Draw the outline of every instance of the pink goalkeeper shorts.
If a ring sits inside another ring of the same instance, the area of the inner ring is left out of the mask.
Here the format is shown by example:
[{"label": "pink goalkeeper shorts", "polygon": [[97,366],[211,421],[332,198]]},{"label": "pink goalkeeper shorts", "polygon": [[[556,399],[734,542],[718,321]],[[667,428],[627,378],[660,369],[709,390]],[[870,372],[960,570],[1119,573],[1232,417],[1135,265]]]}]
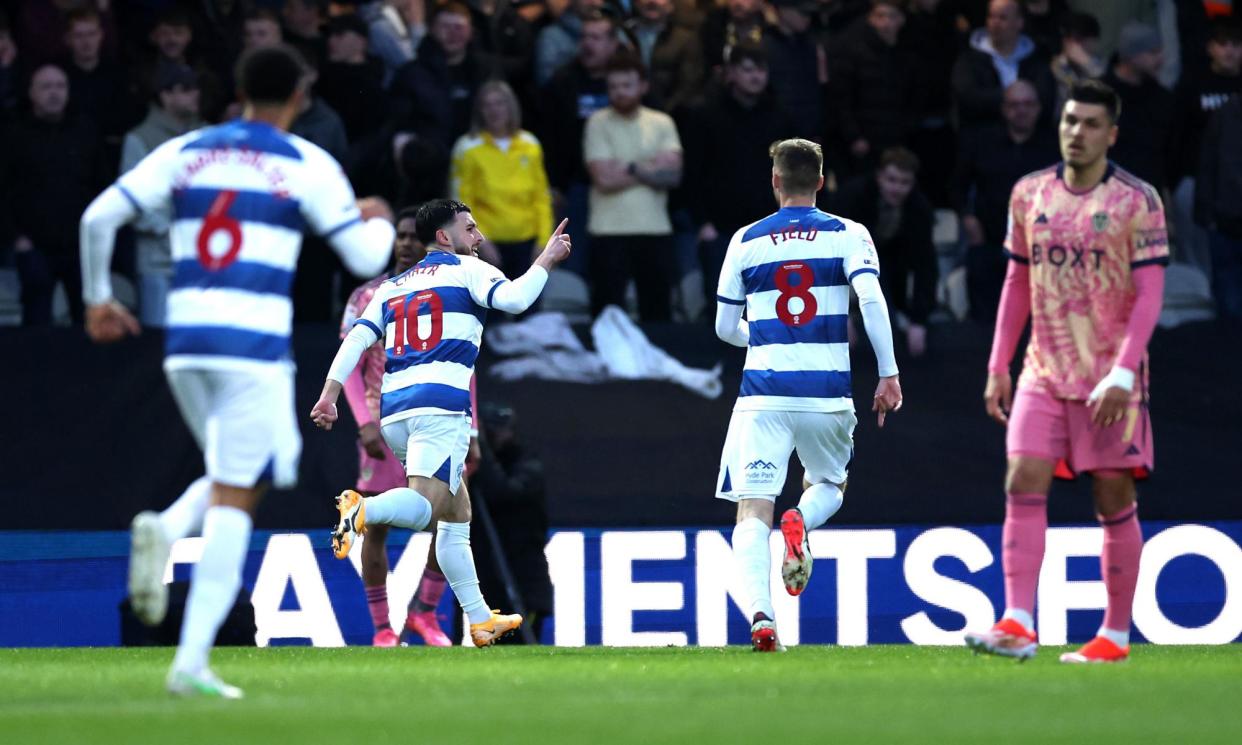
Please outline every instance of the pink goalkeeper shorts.
[{"label": "pink goalkeeper shorts", "polygon": [[1085,402],[1055,398],[1043,392],[1019,389],[1015,396],[1007,430],[1006,447],[1008,456],[1033,456],[1057,462],[1056,476],[1071,479],[1078,473],[1102,470],[1128,470],[1137,478],[1145,478],[1154,466],[1154,448],[1150,418],[1146,403],[1133,401],[1121,421],[1107,427],[1098,427],[1091,422],[1091,409]]},{"label": "pink goalkeeper shorts", "polygon": [[385,456],[382,460],[370,457],[359,441],[357,446],[359,455],[359,475],[356,487],[359,492],[368,493],[377,493],[408,485],[408,479],[404,465],[391,451],[387,445],[383,445]]}]

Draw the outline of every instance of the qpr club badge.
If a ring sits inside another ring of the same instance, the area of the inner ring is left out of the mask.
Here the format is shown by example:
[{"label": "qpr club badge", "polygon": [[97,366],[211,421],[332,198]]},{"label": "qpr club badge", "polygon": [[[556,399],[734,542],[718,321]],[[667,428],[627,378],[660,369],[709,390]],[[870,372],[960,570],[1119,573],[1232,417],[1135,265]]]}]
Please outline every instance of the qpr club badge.
[{"label": "qpr club badge", "polygon": [[1096,233],[1104,232],[1108,225],[1108,215],[1104,212],[1097,212],[1092,217],[1092,225]]}]

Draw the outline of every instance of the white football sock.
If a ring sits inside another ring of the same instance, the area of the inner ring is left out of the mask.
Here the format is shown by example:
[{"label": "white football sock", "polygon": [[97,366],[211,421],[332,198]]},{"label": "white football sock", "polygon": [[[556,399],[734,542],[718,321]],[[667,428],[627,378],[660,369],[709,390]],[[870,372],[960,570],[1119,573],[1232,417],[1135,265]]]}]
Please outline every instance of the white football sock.
[{"label": "white football sock", "polygon": [[1097,632],[1097,636],[1103,637],[1111,641],[1121,648],[1125,648],[1129,643],[1129,632],[1110,629],[1102,626]]},{"label": "white football sock", "polygon": [[1035,626],[1033,617],[1031,613],[1025,610],[1016,608],[1006,608],[1001,619],[1012,619],[1018,622],[1028,630],[1034,630]]},{"label": "white football sock", "polygon": [[210,502],[211,482],[207,476],[203,476],[191,483],[176,501],[159,514],[159,521],[166,537],[170,544],[180,539],[201,533],[204,515]]},{"label": "white football sock", "polygon": [[841,491],[836,485],[828,483],[818,483],[811,486],[805,491],[799,501],[798,508],[802,515],[805,527],[807,531],[819,528],[839,510],[843,501],[843,495]]},{"label": "white football sock", "polygon": [[216,505],[207,509],[203,522],[203,554],[193,571],[178,648],[173,664],[174,670],[197,674],[207,667],[208,656],[220,626],[234,605],[241,585],[243,568],[248,548],[252,525],[251,517],[247,512],[233,507]]},{"label": "white football sock", "polygon": [[431,521],[432,505],[425,497],[410,487],[398,487],[365,499],[365,521],[367,525],[375,524],[388,525],[420,531],[425,529]]},{"label": "white football sock", "polygon": [[769,543],[771,528],[758,518],[748,518],[734,526],[732,537],[732,545],[736,565],[747,604],[747,620],[752,621],[756,613],[763,613],[770,619],[776,620],[770,594],[771,554]]},{"label": "white football sock", "polygon": [[483,597],[480,588],[470,544],[470,523],[454,523],[439,520],[436,538],[436,556],[443,573],[471,624],[482,623],[491,618],[491,612]]}]

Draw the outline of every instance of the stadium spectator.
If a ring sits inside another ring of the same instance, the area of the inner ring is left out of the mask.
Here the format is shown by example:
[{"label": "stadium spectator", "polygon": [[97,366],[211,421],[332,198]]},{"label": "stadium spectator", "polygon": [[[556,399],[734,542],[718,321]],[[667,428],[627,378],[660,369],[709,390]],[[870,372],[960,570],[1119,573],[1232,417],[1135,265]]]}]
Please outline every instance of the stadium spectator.
[{"label": "stadium spectator", "polygon": [[1195,210],[1197,221],[1207,229],[1211,254],[1212,290],[1220,318],[1234,324],[1242,324],[1242,201],[1239,197],[1242,192],[1242,96],[1235,95],[1212,117],[1203,135],[1200,168],[1195,189]]},{"label": "stadium spectator", "polygon": [[1052,59],[1051,68],[1056,87],[1056,93],[1054,101],[1055,110],[1060,111],[1073,85],[1088,79],[1098,79],[1107,71],[1107,65],[1098,55],[1100,29],[1098,21],[1091,14],[1072,12],[1065,16],[1062,26],[1061,51]]},{"label": "stadium spectator", "polygon": [[970,315],[975,320],[986,323],[994,321],[1007,266],[1003,245],[1007,224],[1009,196],[1015,183],[1023,176],[1054,163],[1058,156],[1057,141],[1051,130],[1037,126],[1041,113],[1037,92],[1027,80],[1017,80],[1005,91],[1002,109],[1004,124],[983,127],[962,142],[953,182],[954,206],[960,217],[966,244],[967,289]]},{"label": "stadium spectator", "polygon": [[906,17],[901,5],[894,0],[877,0],[867,15],[865,24],[860,24],[833,57],[833,104],[838,122],[837,129],[841,144],[846,150],[841,165],[842,174],[849,176],[871,171],[879,153],[886,148],[902,144],[912,128],[913,113],[919,109],[914,62],[897,42]]},{"label": "stadium spectator", "polygon": [[471,13],[466,5],[460,2],[450,2],[438,9],[432,19],[429,33],[420,44],[416,59],[402,67],[395,76],[390,95],[399,130],[416,132],[423,141],[401,148],[401,162],[406,178],[412,181],[424,181],[435,194],[445,194],[449,154],[455,141],[469,130],[475,96],[481,84],[499,75],[491,57],[472,47],[473,28]]},{"label": "stadium spectator", "polygon": [[96,129],[87,121],[68,115],[69,88],[67,75],[60,66],[48,62],[34,69],[28,88],[29,113],[12,124],[4,135],[0,161],[0,240],[13,247],[21,290],[22,321],[24,325],[48,325],[52,320],[53,292],[57,283],[63,283],[74,323],[83,323],[83,309],[77,223],[84,209],[106,183],[106,170]]},{"label": "stadium spectator", "polygon": [[863,224],[869,231],[875,244],[881,267],[881,286],[894,318],[894,325],[905,330],[908,351],[913,357],[921,356],[926,350],[926,322],[934,306],[938,272],[932,237],[932,210],[929,200],[915,187],[919,163],[916,155],[902,147],[893,147],[882,152],[874,173],[861,175],[845,185],[834,197],[834,212]]},{"label": "stadium spectator", "polygon": [[769,72],[769,86],[780,104],[794,120],[797,136],[818,141],[824,137],[824,87],[827,82],[827,64],[824,50],[810,26],[815,9],[814,0],[775,0],[776,22],[763,37],[763,44],[767,52]]},{"label": "stadium spectator", "polygon": [[1121,30],[1127,22],[1139,22],[1154,26],[1158,23],[1158,0],[1067,0],[1070,9],[1080,12],[1090,13],[1096,17],[1101,27],[1100,47],[1099,52],[1102,59],[1110,60],[1116,51]]},{"label": "stadium spectator", "polygon": [[917,63],[915,72],[920,93],[916,106],[911,108],[914,117],[913,128],[907,139],[909,147],[920,159],[919,187],[937,207],[949,206],[948,175],[952,172],[957,145],[957,135],[953,125],[953,94],[951,86],[952,70],[964,40],[964,34],[958,29],[953,3],[942,0],[915,0],[910,5],[898,44],[908,50]]},{"label": "stadium spectator", "polygon": [[718,5],[708,12],[700,28],[705,62],[709,69],[717,73],[721,72],[731,50],[736,45],[745,43],[762,44],[765,35],[770,30],[765,19],[761,0],[729,0],[723,5]]},{"label": "stadium spectator", "polygon": [[579,48],[584,28],[584,24],[603,8],[603,0],[571,0],[570,4],[559,16],[540,31],[536,38],[534,61],[534,78],[536,86],[545,86],[557,72],[571,61]]},{"label": "stadium spectator", "polygon": [[1031,39],[1022,33],[1023,21],[1017,0],[990,0],[986,27],[972,33],[969,46],[959,57],[953,70],[953,86],[957,99],[961,127],[965,131],[974,125],[999,122],[1003,91],[1019,77],[1031,81],[1039,92],[1044,115],[1050,122],[1049,111],[1053,104],[1053,86],[1049,58],[1040,51]]},{"label": "stadium spectator", "polygon": [[1116,60],[1101,80],[1115,91],[1120,99],[1126,123],[1110,153],[1110,159],[1159,190],[1168,188],[1172,146],[1171,138],[1175,108],[1175,96],[1158,83],[1157,77],[1163,61],[1163,46],[1156,28],[1138,23],[1131,23],[1123,27],[1119,35]]},{"label": "stadium spectator", "polygon": [[[501,404],[485,403],[480,406],[481,437],[480,441],[482,456],[470,483],[476,502],[484,503],[493,523],[504,528],[499,531],[501,546],[494,546],[476,529],[473,547],[481,588],[488,597],[504,597],[505,586],[496,569],[495,551],[502,549],[526,611],[526,619],[536,640],[540,639],[543,625],[554,611],[552,589],[545,552],[548,530],[544,467],[542,463],[521,441],[517,433],[517,419],[511,407]],[[521,641],[520,635],[510,639]]]},{"label": "stadium spectator", "polygon": [[584,19],[577,57],[559,71],[541,91],[538,135],[545,148],[545,162],[555,201],[564,201],[563,210],[569,220],[567,230],[573,241],[574,250],[565,267],[581,274],[585,273],[590,253],[589,234],[586,229],[588,218],[588,187],[590,180],[583,157],[583,134],[588,117],[609,105],[605,72],[608,61],[618,50],[617,22],[611,17],[596,11]]},{"label": "stadium spectator", "polygon": [[141,116],[141,110],[130,88],[126,73],[118,63],[103,56],[104,29],[101,17],[94,8],[79,8],[66,15],[66,44],[69,50],[64,66],[69,79],[71,114],[92,122],[100,131],[107,153],[108,162],[116,162],[119,157],[122,136]]},{"label": "stadium spectator", "polygon": [[9,27],[7,17],[0,10],[0,122],[7,121],[14,117],[17,108],[19,80],[18,50]]},{"label": "stadium spectator", "polygon": [[[145,97],[154,96],[157,71],[161,64],[185,65],[194,69],[198,76],[200,91],[200,109],[204,119],[210,122],[218,121],[222,117],[227,103],[225,91],[227,87],[222,83],[222,79],[193,48],[196,38],[190,17],[180,6],[172,5],[167,7],[158,14],[148,36],[151,52],[147,60],[138,71],[139,92]],[[226,64],[221,72],[228,73]],[[240,43],[241,33],[235,35]]]},{"label": "stadium spectator", "polygon": [[382,62],[383,84],[387,85],[400,67],[415,58],[418,47],[427,33],[425,0],[374,0],[360,4],[357,15],[365,22],[368,32],[366,36],[371,53]]},{"label": "stadium spectator", "polygon": [[1053,57],[1060,53],[1062,40],[1061,31],[1062,22],[1069,12],[1066,0],[1021,0],[1021,9],[1024,21],[1024,32],[1040,49],[1045,57]]},{"label": "stadium spectator", "polygon": [[284,0],[282,8],[282,17],[284,22],[283,33],[286,42],[295,48],[313,66],[317,66],[326,55],[326,39],[323,34],[327,4],[326,0]]},{"label": "stadium spectator", "polygon": [[521,110],[514,90],[504,81],[489,81],[481,87],[477,97],[471,132],[456,141],[451,164],[451,198],[468,204],[482,234],[498,251],[502,269],[509,278],[521,277],[530,266],[536,245],[541,246],[553,232],[551,201],[541,145],[535,136],[521,127]]},{"label": "stadium spectator", "polygon": [[80,10],[93,10],[100,17],[104,31],[103,47],[105,57],[112,58],[116,57],[117,31],[111,0],[57,0],[17,0],[4,3],[5,8],[11,8],[14,33],[15,37],[26,52],[27,62],[33,69],[44,62],[61,62],[69,56],[69,13]]},{"label": "stadium spectator", "polygon": [[[203,126],[199,113],[199,94],[197,76],[190,67],[168,65],[161,68],[156,85],[157,91],[145,119],[125,135],[121,154],[120,171],[126,173],[164,142]],[[139,319],[145,327],[163,327],[165,322],[166,299],[170,288],[173,269],[168,232],[170,227],[168,215],[145,211],[135,224],[136,265],[139,283]]]},{"label": "stadium spectator", "polygon": [[701,41],[696,29],[679,23],[675,20],[673,0],[635,0],[635,16],[627,22],[626,26],[634,40],[643,62],[649,71],[649,90],[647,103],[654,108],[667,112],[673,112],[688,102],[699,93],[705,74],[703,64]]},{"label": "stadium spectator", "polygon": [[647,88],[646,71],[638,57],[627,50],[613,57],[606,70],[609,106],[593,114],[586,124],[583,142],[584,157],[591,177],[589,231],[591,238],[590,274],[592,315],[597,315],[609,304],[624,308],[627,284],[632,277],[635,282],[640,316],[643,321],[666,321],[671,319],[671,277],[674,264],[672,230],[667,208],[668,191],[679,184],[682,170],[682,149],[675,125],[668,115],[641,105]]},{"label": "stadium spectator", "polygon": [[1217,20],[1205,47],[1210,63],[1208,69],[1200,75],[1185,77],[1177,90],[1177,112],[1173,142],[1176,149],[1176,182],[1174,217],[1178,246],[1175,256],[1179,263],[1188,263],[1201,269],[1206,276],[1210,275],[1211,260],[1208,236],[1192,217],[1196,176],[1200,169],[1199,157],[1203,134],[1212,115],[1228,101],[1242,92],[1242,24],[1232,20]]},{"label": "stadium spectator", "polygon": [[699,257],[703,275],[706,308],[714,308],[719,274],[729,241],[736,230],[771,213],[774,202],[770,191],[756,188],[771,171],[770,143],[793,136],[794,122],[778,103],[768,87],[769,75],[766,53],[760,44],[735,45],[724,69],[725,86],[712,90],[704,100],[686,110],[680,117],[681,137],[685,150],[684,192],[692,218],[698,226]]},{"label": "stadium spectator", "polygon": [[377,132],[382,126],[387,115],[388,101],[384,88],[385,68],[381,61],[370,53],[367,29],[360,16],[350,14],[334,17],[327,27],[327,53],[325,61],[320,65],[316,92],[341,117],[347,137],[351,145]]},{"label": "stadium spectator", "polygon": [[243,24],[243,51],[248,51],[255,48],[272,46],[282,43],[283,39],[282,29],[276,12],[267,8],[256,8],[246,12]]}]

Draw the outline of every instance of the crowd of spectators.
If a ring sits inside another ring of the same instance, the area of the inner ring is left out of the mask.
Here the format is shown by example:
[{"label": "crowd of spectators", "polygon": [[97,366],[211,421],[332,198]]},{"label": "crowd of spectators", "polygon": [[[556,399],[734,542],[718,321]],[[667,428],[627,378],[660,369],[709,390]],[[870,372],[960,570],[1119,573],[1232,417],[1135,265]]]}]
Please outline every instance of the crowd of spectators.
[{"label": "crowd of spectators", "polygon": [[[108,183],[161,143],[198,127],[240,115],[231,68],[243,49],[284,42],[305,56],[314,88],[292,130],[337,157],[359,194],[379,194],[398,206],[448,194],[468,201],[488,242],[485,255],[512,275],[523,271],[561,216],[568,216],[576,253],[568,266],[589,287],[591,311],[623,301],[632,278],[642,320],[691,320],[687,308],[714,309],[715,283],[728,240],[736,229],[772,211],[767,146],[779,137],[802,136],[823,143],[830,175],[821,206],[866,225],[876,238],[888,297],[912,353],[924,350],[928,319],[940,302],[941,270],[964,265],[971,317],[990,322],[1005,268],[1002,255],[1008,190],[1022,174],[1056,162],[1056,117],[1071,82],[1099,77],[1119,91],[1124,107],[1114,161],[1162,190],[1174,231],[1175,259],[1210,276],[1219,314],[1242,320],[1242,27],[1216,3],[1166,0],[570,0],[132,0],[0,0],[0,265],[17,268],[24,324],[50,323],[54,286],[63,283],[73,319],[82,319],[76,224],[85,205]],[[116,270],[132,277],[143,323],[159,326],[169,282],[168,216],[147,215],[133,228]],[[354,283],[330,252],[308,239],[299,267],[294,304],[298,320],[331,320]],[[960,225],[961,252],[947,263],[932,238],[938,214]],[[701,270],[702,295],[687,303],[684,275]]]}]

